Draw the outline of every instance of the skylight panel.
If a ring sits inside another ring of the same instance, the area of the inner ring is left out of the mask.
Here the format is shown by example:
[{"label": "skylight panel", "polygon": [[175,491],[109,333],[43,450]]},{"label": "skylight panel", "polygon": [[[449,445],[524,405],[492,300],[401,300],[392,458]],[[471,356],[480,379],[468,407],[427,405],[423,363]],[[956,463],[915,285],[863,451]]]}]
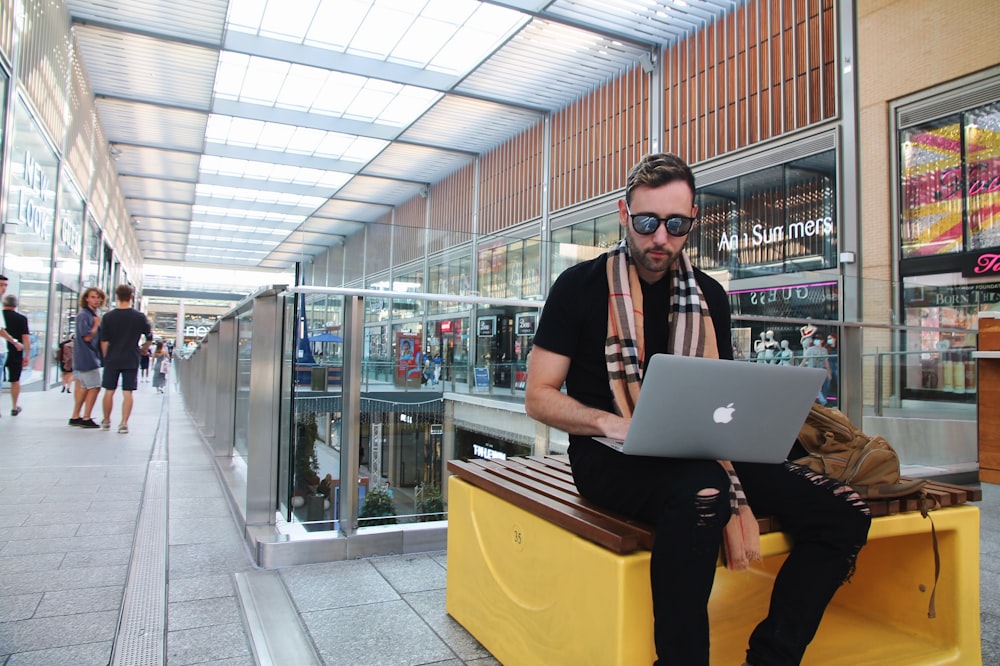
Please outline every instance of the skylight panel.
[{"label": "skylight panel", "polygon": [[258,142],[259,138],[264,127],[264,123],[261,121],[247,118],[232,117],[229,126],[227,135],[224,142],[231,145],[246,146],[255,146]]},{"label": "skylight panel", "polygon": [[[498,47],[511,34],[530,19],[519,12],[505,8],[476,2],[471,4],[472,11],[457,32],[439,51],[427,66],[429,70],[458,75],[469,71]],[[436,0],[423,12],[428,15],[437,15],[439,7],[446,9],[450,3],[449,0]]]},{"label": "skylight panel", "polygon": [[[284,151],[296,133],[297,129],[295,126],[269,122],[265,123],[261,131],[256,146],[262,148]],[[312,130],[320,135],[324,132]]]},{"label": "skylight panel", "polygon": [[[331,133],[316,129],[299,127],[288,138],[287,147],[287,151],[305,155],[320,154],[317,148],[318,145],[324,143],[331,135],[345,147],[349,141],[349,137],[346,135]],[[342,151],[327,152],[326,156],[337,157]]]},{"label": "skylight panel", "polygon": [[320,0],[295,0],[291,2],[284,0],[277,1],[271,0],[264,11],[259,34],[263,36],[301,43],[310,26]]},{"label": "skylight panel", "polygon": [[343,159],[356,161],[366,163],[375,157],[389,143],[385,141],[363,137],[357,137],[342,157]]},{"label": "skylight panel", "polygon": [[241,91],[250,61],[250,56],[226,51],[221,51],[214,86],[215,96],[227,99],[238,99]]},{"label": "skylight panel", "polygon": [[209,142],[310,155],[335,159],[345,159],[366,161],[376,155],[387,145],[388,141],[294,126],[275,123],[265,123],[255,120],[212,115],[209,119],[206,137]]},{"label": "skylight panel", "polygon": [[410,86],[405,86],[386,107],[382,114],[375,121],[392,126],[406,126],[415,120],[436,102],[442,95],[436,91]]},{"label": "skylight panel", "polygon": [[424,68],[433,57],[447,42],[455,33],[457,26],[440,21],[418,17],[392,51],[388,60]]},{"label": "skylight panel", "polygon": [[304,40],[304,44],[326,47],[342,52],[346,50],[352,38],[366,16],[371,2],[367,0],[324,0],[319,7],[311,27]]},{"label": "skylight panel", "polygon": [[[351,179],[352,174],[338,171],[330,171],[314,168],[214,156],[203,155],[200,167],[200,173],[205,174],[236,177],[312,186],[334,192]],[[327,150],[314,144],[312,148],[322,153]]]},{"label": "skylight panel", "polygon": [[260,26],[267,4],[267,0],[232,0],[229,4],[226,29],[234,29],[241,32],[256,34]]},{"label": "skylight panel", "polygon": [[356,96],[344,113],[344,117],[362,120],[377,120],[383,111],[395,97],[394,91],[380,89],[376,86],[367,86],[360,94]]},{"label": "skylight panel", "polygon": [[464,23],[483,5],[477,0],[429,0],[421,11],[421,16],[459,25]]},{"label": "skylight panel", "polygon": [[294,64],[289,70],[275,103],[276,107],[305,111],[309,111],[319,93],[327,86],[329,75],[326,71],[317,68]]},{"label": "skylight panel", "polygon": [[314,101],[312,111],[335,116],[341,116],[353,100],[363,89],[366,81],[364,77],[332,71],[324,87],[317,91],[317,95]]},{"label": "skylight panel", "polygon": [[310,211],[314,210],[327,201],[326,197],[306,195],[291,193],[199,183],[196,187],[196,196],[217,199],[226,199],[236,202],[241,202],[263,204],[278,204],[297,207],[301,207]]},{"label": "skylight panel", "polygon": [[291,65],[287,62],[265,58],[254,57],[250,60],[244,83],[239,96],[240,101],[265,104],[269,106],[273,106],[278,97]]},{"label": "skylight panel", "polygon": [[[381,60],[385,60],[389,54],[391,48],[400,41],[412,23],[416,16],[412,10],[405,10],[400,7],[391,7],[382,2],[371,8],[366,17],[355,34],[347,49],[347,53],[372,57]],[[412,2],[407,4],[408,8],[413,6]]]}]

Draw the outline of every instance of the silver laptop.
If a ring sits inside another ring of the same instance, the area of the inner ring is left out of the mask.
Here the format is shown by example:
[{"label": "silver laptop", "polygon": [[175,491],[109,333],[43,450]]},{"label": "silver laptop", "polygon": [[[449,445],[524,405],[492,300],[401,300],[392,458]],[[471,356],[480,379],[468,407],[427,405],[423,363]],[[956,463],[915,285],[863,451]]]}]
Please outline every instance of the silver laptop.
[{"label": "silver laptop", "polygon": [[655,354],[650,360],[626,439],[593,438],[624,453],[634,455],[775,463],[785,460],[826,377],[825,369],[743,362],[663,354]]}]

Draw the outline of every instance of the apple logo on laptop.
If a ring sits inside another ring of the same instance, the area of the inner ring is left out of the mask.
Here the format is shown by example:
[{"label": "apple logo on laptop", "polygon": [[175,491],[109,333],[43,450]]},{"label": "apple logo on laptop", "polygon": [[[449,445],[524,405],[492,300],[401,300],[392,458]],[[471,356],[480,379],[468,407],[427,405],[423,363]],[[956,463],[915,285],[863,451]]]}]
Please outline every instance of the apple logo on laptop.
[{"label": "apple logo on laptop", "polygon": [[732,421],[735,410],[732,403],[730,403],[724,407],[719,407],[714,410],[713,419],[715,423],[728,423]]}]

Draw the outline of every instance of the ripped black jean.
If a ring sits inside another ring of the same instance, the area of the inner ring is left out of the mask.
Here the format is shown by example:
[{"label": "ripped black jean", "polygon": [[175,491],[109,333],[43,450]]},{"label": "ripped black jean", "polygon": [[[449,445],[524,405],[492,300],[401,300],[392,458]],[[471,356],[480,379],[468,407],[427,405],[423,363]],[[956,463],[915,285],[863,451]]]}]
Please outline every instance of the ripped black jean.
[{"label": "ripped black jean", "polygon": [[[651,557],[651,578],[657,665],[707,666],[709,662],[709,621],[707,611],[724,527],[730,516],[729,479],[717,462],[625,456],[587,438],[572,437],[569,451],[575,482],[581,495],[604,507],[655,526],[657,535]],[[755,514],[776,516],[795,544],[776,578],[768,614],[750,635],[747,660],[754,666],[798,665],[836,589],[852,574],[858,551],[866,542],[871,519],[867,505],[839,484],[790,463],[776,465],[733,463]]]}]

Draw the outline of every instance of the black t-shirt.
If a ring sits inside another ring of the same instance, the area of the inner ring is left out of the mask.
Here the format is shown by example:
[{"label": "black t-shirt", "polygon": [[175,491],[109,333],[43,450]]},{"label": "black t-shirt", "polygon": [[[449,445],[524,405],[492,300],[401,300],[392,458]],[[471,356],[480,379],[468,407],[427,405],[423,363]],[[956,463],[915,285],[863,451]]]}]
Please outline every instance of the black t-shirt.
[{"label": "black t-shirt", "polygon": [[[8,333],[12,338],[20,343],[23,343],[23,336],[30,334],[27,317],[13,310],[3,309],[3,315],[6,329]],[[7,353],[11,356],[17,359],[22,359],[22,352],[18,350],[9,342],[5,341],[7,346]]]},{"label": "black t-shirt", "polygon": [[[607,371],[605,352],[609,292],[606,274],[607,253],[573,266],[560,275],[550,289],[533,341],[534,346],[571,358],[566,380],[567,394],[586,405],[611,412],[615,411]],[[647,361],[655,353],[668,353],[668,300],[669,279],[665,278],[651,285],[643,282],[644,335]],[[704,295],[714,325],[720,359],[732,359],[730,326],[731,318],[727,295],[720,284],[696,268],[696,279]]]},{"label": "black t-shirt", "polygon": [[100,323],[99,334],[100,342],[108,342],[108,349],[104,357],[104,367],[115,369],[138,369],[140,360],[139,339],[144,336],[147,341],[152,340],[152,333],[150,323],[144,314],[132,308],[117,308],[104,315]]}]

